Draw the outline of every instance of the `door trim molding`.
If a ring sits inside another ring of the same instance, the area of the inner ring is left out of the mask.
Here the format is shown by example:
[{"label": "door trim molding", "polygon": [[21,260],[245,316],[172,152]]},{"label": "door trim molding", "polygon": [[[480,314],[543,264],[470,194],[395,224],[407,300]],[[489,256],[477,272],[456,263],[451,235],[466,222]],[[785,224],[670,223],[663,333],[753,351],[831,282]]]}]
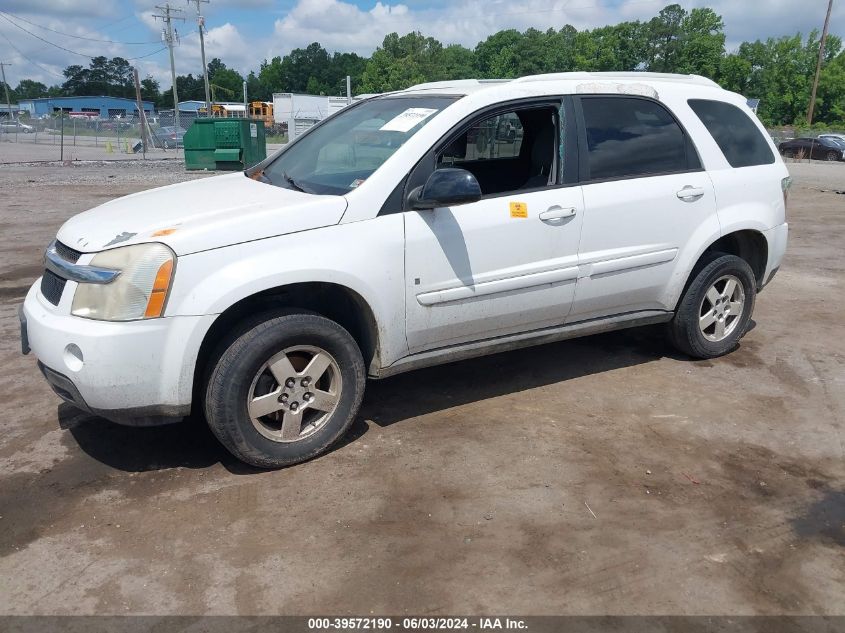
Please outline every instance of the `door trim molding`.
[{"label": "door trim molding", "polygon": [[409,371],[431,366],[459,361],[501,352],[621,329],[667,322],[674,316],[673,312],[650,310],[622,314],[577,322],[569,324],[441,348],[407,356],[370,374],[371,378],[384,378]]},{"label": "door trim molding", "polygon": [[670,262],[676,258],[679,248],[671,248],[662,250],[598,261],[586,264],[581,264],[579,278],[588,277],[593,277]]},{"label": "door trim molding", "polygon": [[457,287],[417,294],[416,298],[419,304],[425,306],[430,306],[506,292],[516,290],[520,290],[538,286],[576,280],[578,276],[578,266],[571,266],[565,268],[533,273],[469,285],[462,285]]}]

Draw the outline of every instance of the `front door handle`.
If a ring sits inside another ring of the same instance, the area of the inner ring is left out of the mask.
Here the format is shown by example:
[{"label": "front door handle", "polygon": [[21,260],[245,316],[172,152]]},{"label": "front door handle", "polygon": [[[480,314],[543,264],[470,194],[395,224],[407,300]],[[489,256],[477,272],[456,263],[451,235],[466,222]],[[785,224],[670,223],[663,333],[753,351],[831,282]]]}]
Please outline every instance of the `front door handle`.
[{"label": "front door handle", "polygon": [[539,219],[545,222],[546,221],[558,220],[572,217],[576,215],[576,208],[563,208],[557,205],[554,205],[547,210],[539,214]]},{"label": "front door handle", "polygon": [[704,188],[687,185],[677,192],[677,197],[686,202],[691,202],[699,199],[706,193]]}]

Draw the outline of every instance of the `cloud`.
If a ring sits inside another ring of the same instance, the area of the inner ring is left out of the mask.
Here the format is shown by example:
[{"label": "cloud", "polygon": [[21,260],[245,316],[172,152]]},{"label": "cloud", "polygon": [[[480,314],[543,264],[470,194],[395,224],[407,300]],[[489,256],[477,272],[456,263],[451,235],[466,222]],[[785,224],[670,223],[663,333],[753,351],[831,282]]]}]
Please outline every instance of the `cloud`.
[{"label": "cloud", "polygon": [[98,0],[3,0],[0,4],[0,10],[7,12],[37,16],[53,16],[57,15],[102,18],[107,18],[118,14],[118,8],[115,3]]}]

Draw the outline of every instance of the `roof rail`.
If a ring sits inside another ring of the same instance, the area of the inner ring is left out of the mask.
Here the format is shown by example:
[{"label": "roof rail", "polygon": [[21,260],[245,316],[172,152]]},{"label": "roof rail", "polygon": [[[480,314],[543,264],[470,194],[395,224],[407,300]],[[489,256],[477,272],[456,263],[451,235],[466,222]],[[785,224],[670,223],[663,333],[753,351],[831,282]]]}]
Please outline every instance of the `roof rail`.
[{"label": "roof rail", "polygon": [[506,83],[513,80],[505,79],[464,79],[460,80],[449,80],[423,83],[412,86],[403,90],[424,90],[433,89],[456,88],[476,86],[487,84],[495,84]]},{"label": "roof rail", "polygon": [[654,81],[683,83],[714,87],[720,87],[717,83],[705,77],[699,75],[644,72],[635,71],[633,72],[574,72],[552,73],[524,76],[512,81],[519,83],[525,83],[541,81],[570,80],[599,80],[612,81],[616,80],[633,81],[639,80],[644,81]]}]

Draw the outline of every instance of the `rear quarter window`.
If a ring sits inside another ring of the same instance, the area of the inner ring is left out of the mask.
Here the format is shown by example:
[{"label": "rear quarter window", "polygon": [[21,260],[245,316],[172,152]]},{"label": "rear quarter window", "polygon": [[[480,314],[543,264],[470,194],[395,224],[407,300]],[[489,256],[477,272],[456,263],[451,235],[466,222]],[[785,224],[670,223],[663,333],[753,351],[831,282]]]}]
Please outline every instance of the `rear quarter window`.
[{"label": "rear quarter window", "polygon": [[771,164],[775,162],[775,157],[764,137],[749,115],[736,106],[719,101],[695,99],[687,101],[690,107],[702,122],[721,150],[729,164],[735,168]]}]

